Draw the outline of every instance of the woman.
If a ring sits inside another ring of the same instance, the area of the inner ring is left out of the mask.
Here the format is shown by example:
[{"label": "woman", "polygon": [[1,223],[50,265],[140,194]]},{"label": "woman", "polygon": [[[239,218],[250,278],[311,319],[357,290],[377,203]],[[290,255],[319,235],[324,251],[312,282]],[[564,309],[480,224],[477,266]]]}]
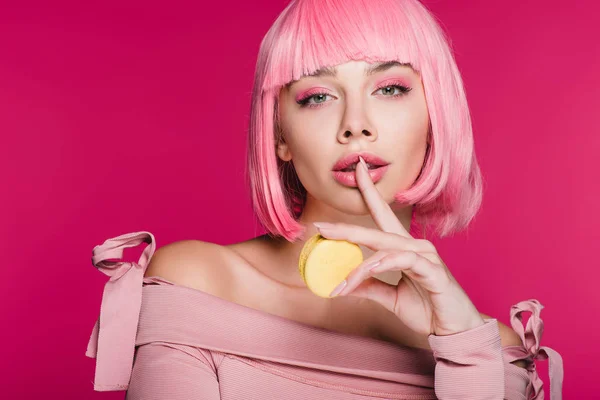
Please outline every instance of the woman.
[{"label": "woman", "polygon": [[[430,229],[441,237],[466,228],[481,204],[481,176],[474,152],[470,116],[461,78],[445,36],[432,15],[417,0],[292,0],[272,26],[261,44],[256,70],[248,145],[248,182],[257,215],[269,234],[225,246],[191,240],[169,244],[156,251],[153,234],[141,231],[112,238],[94,249],[93,264],[112,277],[105,290],[100,317],[92,334],[86,355],[97,358],[95,390],[127,390],[127,399],[363,399],[367,398],[420,399],[542,399],[544,391],[533,360],[549,358],[552,400],[561,398],[562,360],[556,351],[540,346],[542,305],[532,298],[511,308],[512,329],[479,312],[424,234]],[[347,240],[359,244],[366,258],[328,298],[318,297],[308,290],[297,270],[298,256],[305,241],[318,232],[327,238]],[[121,258],[123,248],[149,243],[138,263],[117,263],[108,259]],[[525,330],[521,322],[523,310],[533,312]]]}]

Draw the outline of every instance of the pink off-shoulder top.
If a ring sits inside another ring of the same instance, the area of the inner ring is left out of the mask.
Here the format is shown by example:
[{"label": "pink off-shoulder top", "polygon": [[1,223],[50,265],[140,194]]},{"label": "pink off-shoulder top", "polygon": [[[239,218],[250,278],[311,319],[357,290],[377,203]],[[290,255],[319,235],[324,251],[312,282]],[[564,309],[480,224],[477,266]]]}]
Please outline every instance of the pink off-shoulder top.
[{"label": "pink off-shoulder top", "polygon": [[[94,391],[126,390],[127,400],[156,399],[181,400],[283,399],[288,400],[324,399],[331,400],[403,399],[544,399],[543,383],[536,372],[535,360],[548,359],[551,400],[562,399],[563,365],[560,353],[540,344],[543,328],[540,312],[543,306],[535,299],[520,302],[510,309],[510,323],[522,340],[522,346],[502,347],[497,319],[486,319],[484,326],[449,336],[428,336],[431,350],[407,347],[376,339],[331,331],[247,307],[198,290],[178,285],[158,277],[144,277],[145,270],[156,248],[154,235],[142,231],[111,238],[93,249],[92,264],[110,277],[104,288],[100,312],[88,343],[86,355],[96,359]],[[148,243],[138,262],[119,261],[125,248]],[[527,369],[510,363],[516,360],[526,360]],[[522,315],[525,311],[532,313],[524,328]]]}]

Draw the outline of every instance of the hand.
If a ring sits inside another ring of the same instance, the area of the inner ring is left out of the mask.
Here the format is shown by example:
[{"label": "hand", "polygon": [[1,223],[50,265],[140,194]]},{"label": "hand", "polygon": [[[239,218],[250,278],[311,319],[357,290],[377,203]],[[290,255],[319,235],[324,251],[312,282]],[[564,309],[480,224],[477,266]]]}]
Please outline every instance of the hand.
[{"label": "hand", "polygon": [[[356,169],[357,184],[375,222],[381,230],[340,223],[315,223],[321,235],[330,239],[347,240],[354,243],[366,246],[375,252],[348,275],[346,279],[337,289],[344,287],[337,295],[349,295],[371,299],[379,303],[392,312],[408,327],[419,334],[443,336],[461,332],[483,325],[484,321],[476,308],[439,256],[435,247],[430,241],[422,239],[414,239],[406,230],[378,191],[368,175],[366,164],[361,157]],[[402,271],[402,276],[397,285],[391,285],[370,276],[385,271]]]}]

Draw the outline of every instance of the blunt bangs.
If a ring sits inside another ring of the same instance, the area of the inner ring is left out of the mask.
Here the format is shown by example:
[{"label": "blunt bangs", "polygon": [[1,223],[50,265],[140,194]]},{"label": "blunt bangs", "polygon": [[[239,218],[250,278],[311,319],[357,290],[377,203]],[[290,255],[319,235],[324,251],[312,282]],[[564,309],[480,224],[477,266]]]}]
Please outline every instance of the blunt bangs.
[{"label": "blunt bangs", "polygon": [[261,89],[264,92],[274,91],[282,86],[311,74],[323,67],[334,66],[352,60],[363,60],[371,63],[389,61],[393,60],[412,65],[417,73],[420,69],[419,38],[415,36],[416,29],[400,6],[400,2],[392,0],[375,1],[369,0],[331,1],[317,0],[297,1],[297,6],[288,9],[276,23],[280,29],[274,29],[265,41],[270,43],[268,50],[270,54]]}]

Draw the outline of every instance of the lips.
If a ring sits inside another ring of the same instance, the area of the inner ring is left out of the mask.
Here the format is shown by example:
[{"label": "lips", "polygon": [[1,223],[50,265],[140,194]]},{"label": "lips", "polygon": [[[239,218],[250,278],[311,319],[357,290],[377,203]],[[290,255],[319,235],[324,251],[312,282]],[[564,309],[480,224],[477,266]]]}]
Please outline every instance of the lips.
[{"label": "lips", "polygon": [[[343,169],[337,170],[334,171],[351,172],[355,171],[358,164],[358,163],[359,162],[351,164],[349,167]],[[368,169],[375,169],[381,167],[381,165],[375,165],[368,163],[367,164]]]},{"label": "lips", "polygon": [[[358,187],[358,183],[356,179],[356,172],[346,172],[342,170],[338,171],[332,171],[332,175],[335,180],[339,183],[345,186],[352,187]],[[382,179],[389,167],[386,165],[373,169],[369,169],[368,173],[371,180],[374,184],[378,182]]]},{"label": "lips", "polygon": [[363,158],[367,164],[369,169],[376,169],[388,165],[389,163],[377,156],[371,153],[363,152],[358,153],[353,153],[345,156],[339,159],[331,170],[336,171],[350,172],[355,171],[357,163],[360,161],[359,156]]}]

